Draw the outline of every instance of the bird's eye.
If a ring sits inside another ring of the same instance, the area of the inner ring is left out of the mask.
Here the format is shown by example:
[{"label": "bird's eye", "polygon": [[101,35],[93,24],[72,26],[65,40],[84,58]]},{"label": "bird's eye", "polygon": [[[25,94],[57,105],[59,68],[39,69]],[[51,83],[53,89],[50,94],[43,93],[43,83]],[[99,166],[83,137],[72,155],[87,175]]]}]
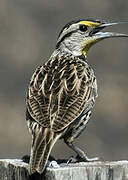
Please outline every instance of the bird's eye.
[{"label": "bird's eye", "polygon": [[79,27],[80,31],[84,32],[87,31],[87,26],[85,25],[80,25]]}]

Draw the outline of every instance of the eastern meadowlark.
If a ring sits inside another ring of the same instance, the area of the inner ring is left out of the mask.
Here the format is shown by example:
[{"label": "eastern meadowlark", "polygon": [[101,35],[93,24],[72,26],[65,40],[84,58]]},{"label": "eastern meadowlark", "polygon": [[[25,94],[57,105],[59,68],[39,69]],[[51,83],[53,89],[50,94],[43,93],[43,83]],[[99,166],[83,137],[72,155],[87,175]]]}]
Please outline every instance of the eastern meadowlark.
[{"label": "eastern meadowlark", "polygon": [[26,118],[30,133],[32,134],[32,143],[30,161],[30,175],[37,171],[39,173],[43,172],[49,157],[52,148],[56,141],[61,138],[71,148],[85,161],[90,161],[97,160],[97,158],[89,159],[83,151],[73,144],[74,139],[78,137],[85,128],[90,118],[92,110],[94,106],[95,100],[97,96],[97,83],[95,75],[93,70],[90,66],[87,61],[87,53],[91,46],[103,39],[115,37],[128,37],[128,35],[124,34],[115,33],[109,32],[101,32],[101,30],[108,26],[118,24],[118,22],[109,22],[97,20],[89,20],[83,19],[79,20],[70,22],[64,26],[59,35],[55,49],[49,60],[41,66],[36,69],[31,79],[28,90],[27,95],[26,101],[27,105]]}]

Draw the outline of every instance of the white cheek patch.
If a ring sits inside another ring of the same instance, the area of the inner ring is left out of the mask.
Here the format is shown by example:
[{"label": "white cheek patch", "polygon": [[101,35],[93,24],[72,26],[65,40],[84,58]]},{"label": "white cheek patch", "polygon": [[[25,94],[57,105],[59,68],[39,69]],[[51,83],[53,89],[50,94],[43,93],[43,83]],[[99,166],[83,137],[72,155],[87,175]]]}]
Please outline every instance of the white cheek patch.
[{"label": "white cheek patch", "polygon": [[82,49],[83,37],[78,34],[79,33],[75,33],[73,34],[72,35],[72,36],[67,38],[63,43],[64,47],[63,46],[64,51],[68,52],[74,55],[75,56],[81,56],[82,54]]}]

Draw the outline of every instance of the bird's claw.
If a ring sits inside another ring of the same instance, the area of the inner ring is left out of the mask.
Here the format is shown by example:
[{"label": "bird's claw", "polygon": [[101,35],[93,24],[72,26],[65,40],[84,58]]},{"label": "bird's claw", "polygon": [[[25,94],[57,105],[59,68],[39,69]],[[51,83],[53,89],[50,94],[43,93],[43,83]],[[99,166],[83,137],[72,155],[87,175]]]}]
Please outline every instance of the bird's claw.
[{"label": "bird's claw", "polygon": [[81,157],[78,155],[76,157],[72,156],[68,159],[67,164],[71,163],[84,162],[93,162],[98,161],[102,161],[104,160],[98,157],[93,158],[89,158],[85,155]]},{"label": "bird's claw", "polygon": [[71,163],[75,163],[79,161],[78,160],[76,157],[72,156],[68,159],[67,164]]},{"label": "bird's claw", "polygon": [[21,158],[23,162],[28,163],[29,163],[30,159],[30,155],[25,155]]},{"label": "bird's claw", "polygon": [[48,167],[52,167],[56,168],[60,167],[58,163],[56,163],[58,162],[54,160],[50,162],[49,161],[47,165]]}]

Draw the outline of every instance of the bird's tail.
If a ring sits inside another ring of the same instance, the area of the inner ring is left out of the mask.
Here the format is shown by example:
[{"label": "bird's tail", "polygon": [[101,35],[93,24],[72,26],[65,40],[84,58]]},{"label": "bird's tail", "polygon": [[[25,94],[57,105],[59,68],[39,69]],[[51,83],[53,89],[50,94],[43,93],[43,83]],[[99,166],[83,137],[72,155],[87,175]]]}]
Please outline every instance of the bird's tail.
[{"label": "bird's tail", "polygon": [[51,129],[40,127],[40,128],[38,132],[38,133],[33,134],[33,138],[31,151],[30,162],[30,174],[32,174],[36,172],[36,171],[41,174],[44,170],[50,154],[52,148],[58,138],[57,134],[50,130]]}]

